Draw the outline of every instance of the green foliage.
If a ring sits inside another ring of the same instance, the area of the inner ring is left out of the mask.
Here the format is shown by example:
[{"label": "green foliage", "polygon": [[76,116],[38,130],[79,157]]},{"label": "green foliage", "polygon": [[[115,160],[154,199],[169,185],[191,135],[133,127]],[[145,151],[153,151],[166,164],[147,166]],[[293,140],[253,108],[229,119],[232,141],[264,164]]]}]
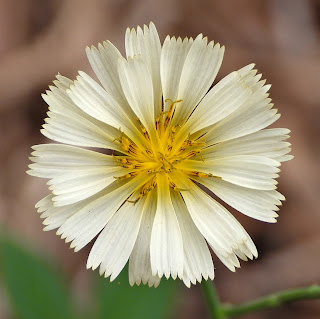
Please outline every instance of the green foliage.
[{"label": "green foliage", "polygon": [[68,319],[72,318],[71,312],[70,297],[62,278],[55,270],[55,269],[42,259],[8,238],[0,238],[1,276],[5,286],[12,305],[14,315],[20,319]]},{"label": "green foliage", "polygon": [[[82,313],[75,316],[76,310],[71,301],[70,294],[62,273],[57,271],[57,267],[53,264],[49,264],[44,258],[35,254],[9,238],[2,235],[0,239],[0,276],[7,294],[12,306],[12,314],[15,319],[101,319],[157,319],[174,318],[177,313],[171,313],[175,307],[178,293],[177,282],[163,280],[158,288],[150,288],[146,286],[131,287],[128,282],[128,271],[126,267],[113,283],[101,277],[95,271],[95,285],[93,291],[88,291],[93,297],[93,303],[89,309],[83,309]],[[218,296],[211,282],[204,281],[202,286],[207,300],[212,318],[228,318],[279,306],[285,303],[299,300],[320,298],[320,289],[318,285],[282,291],[239,305],[225,305],[220,303]]]},{"label": "green foliage", "polygon": [[95,285],[93,291],[88,291],[87,294],[93,294],[93,303],[89,308],[74,316],[76,310],[72,303],[68,288],[63,274],[57,270],[57,266],[53,263],[49,263],[42,257],[30,251],[9,238],[2,236],[0,240],[0,276],[12,307],[12,313],[15,319],[70,319],[74,318],[93,319],[120,319],[124,318],[137,319],[164,319],[168,317],[177,293],[177,282],[162,280],[158,288],[150,288],[146,286],[131,287],[128,282],[128,268],[124,269],[117,279],[112,283],[107,279],[98,276],[97,272],[93,273]]},{"label": "green foliage", "polygon": [[98,305],[96,314],[93,318],[100,319],[119,318],[142,319],[162,319],[167,318],[169,314],[169,309],[172,309],[174,305],[172,302],[177,293],[177,282],[173,282],[173,280],[162,280],[160,284],[157,288],[151,288],[143,285],[131,287],[128,282],[128,270],[126,267],[114,282],[110,283],[108,279],[99,277],[97,280],[97,297]]}]

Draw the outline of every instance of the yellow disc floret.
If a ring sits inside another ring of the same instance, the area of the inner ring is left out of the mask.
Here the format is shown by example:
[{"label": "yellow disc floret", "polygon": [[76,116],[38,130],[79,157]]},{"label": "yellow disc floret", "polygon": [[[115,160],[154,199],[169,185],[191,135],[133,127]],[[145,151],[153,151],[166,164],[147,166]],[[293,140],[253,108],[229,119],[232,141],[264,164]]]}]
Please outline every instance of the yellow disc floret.
[{"label": "yellow disc floret", "polygon": [[[183,100],[173,101],[169,99],[165,101],[170,103],[168,111],[160,113],[155,120],[155,126],[158,142],[163,148],[160,150],[152,144],[153,142],[148,132],[139,119],[137,119],[141,131],[144,138],[143,148],[139,147],[127,136],[122,131],[115,142],[119,143],[123,150],[123,155],[113,156],[118,165],[128,169],[128,173],[119,177],[115,177],[118,182],[136,176],[143,171],[146,171],[148,175],[154,175],[140,188],[140,193],[136,199],[127,201],[134,204],[147,194],[157,186],[157,181],[156,174],[167,174],[169,186],[176,191],[185,191],[178,188],[170,178],[170,173],[178,168],[176,166],[183,161],[197,156],[197,160],[202,160],[201,151],[206,145],[204,142],[199,142],[191,138],[190,134],[185,138],[177,142],[175,139],[176,133],[181,129],[182,125],[180,124],[173,125],[174,107]],[[196,176],[201,178],[216,177],[214,175],[191,170],[184,170],[183,172],[191,177]]]}]

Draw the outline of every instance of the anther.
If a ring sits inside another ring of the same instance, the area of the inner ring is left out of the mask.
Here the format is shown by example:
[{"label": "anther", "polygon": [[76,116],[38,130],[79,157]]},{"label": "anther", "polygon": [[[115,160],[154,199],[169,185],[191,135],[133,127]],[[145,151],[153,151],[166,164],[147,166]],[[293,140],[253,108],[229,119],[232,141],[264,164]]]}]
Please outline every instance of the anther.
[{"label": "anther", "polygon": [[136,119],[139,123],[140,128],[142,132],[146,139],[148,139],[150,142],[150,138],[148,133],[146,129],[142,123],[139,118],[136,117]]},{"label": "anther", "polygon": [[181,126],[179,123],[178,125],[174,125],[171,129],[171,134],[174,135],[175,134],[177,129],[182,127]]},{"label": "anther", "polygon": [[177,187],[175,183],[170,180],[169,185],[170,187],[174,189],[174,191],[179,191],[177,192],[184,191],[189,191],[189,189],[182,189]]},{"label": "anther", "polygon": [[156,184],[156,181],[154,177],[153,179],[144,185],[141,190],[139,195],[138,196],[135,200],[127,200],[127,202],[132,203],[135,205],[142,197],[146,195],[155,188]]},{"label": "anther", "polygon": [[150,156],[152,158],[154,158],[154,155],[152,151],[148,148],[146,148],[145,151],[149,157]]},{"label": "anther", "polygon": [[196,171],[192,171],[188,173],[191,175],[196,176],[202,178],[207,178],[211,177],[213,178],[222,179],[221,177],[217,176],[214,175],[210,173],[205,173]]},{"label": "anther", "polygon": [[164,129],[166,129],[172,116],[174,105],[175,104],[183,101],[181,100],[172,101],[171,99],[166,99],[165,102],[171,101],[170,102],[169,110],[167,111],[167,115],[165,119],[164,125]]},{"label": "anther", "polygon": [[119,137],[115,138],[113,141],[113,142],[118,141],[121,143],[122,139],[124,135],[124,134],[119,127],[120,134]]},{"label": "anther", "polygon": [[121,180],[133,177],[139,174],[139,172],[135,171],[137,172],[131,172],[121,176],[115,177],[117,176],[112,176],[117,180],[118,184],[120,180],[121,182]]},{"label": "anther", "polygon": [[134,206],[142,197],[142,196],[140,193],[136,200],[127,200],[127,202],[132,203]]}]

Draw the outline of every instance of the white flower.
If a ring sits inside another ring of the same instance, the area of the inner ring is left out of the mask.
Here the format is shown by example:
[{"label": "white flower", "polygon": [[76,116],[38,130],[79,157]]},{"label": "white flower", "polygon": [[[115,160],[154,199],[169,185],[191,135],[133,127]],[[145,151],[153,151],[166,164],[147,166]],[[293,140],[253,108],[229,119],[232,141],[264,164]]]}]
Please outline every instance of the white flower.
[{"label": "white flower", "polygon": [[[44,219],[45,230],[58,229],[57,233],[77,252],[97,236],[87,261],[87,267],[94,269],[100,266],[100,273],[114,280],[129,260],[129,283],[158,285],[162,276],[182,279],[186,285],[214,278],[214,268],[208,245],[228,268],[233,271],[240,265],[238,259],[257,258],[257,251],[250,237],[241,225],[226,209],[202,189],[207,188],[229,205],[246,215],[265,222],[276,222],[278,206],[285,197],[275,190],[281,161],[290,160],[288,137],[289,130],[280,128],[264,129],[279,118],[267,93],[269,89],[252,64],[228,75],[210,89],[222,62],[224,48],[200,36],[184,39],[167,36],[162,47],[155,27],[152,23],[147,27],[127,30],[125,40],[127,60],[109,41],[87,49],[88,59],[101,84],[82,71],[74,82],[60,75],[43,97],[50,107],[42,132],[47,137],[62,144],[35,145],[29,174],[47,179],[51,194],[40,201],[36,206]],[[114,150],[112,155],[77,147]]]}]

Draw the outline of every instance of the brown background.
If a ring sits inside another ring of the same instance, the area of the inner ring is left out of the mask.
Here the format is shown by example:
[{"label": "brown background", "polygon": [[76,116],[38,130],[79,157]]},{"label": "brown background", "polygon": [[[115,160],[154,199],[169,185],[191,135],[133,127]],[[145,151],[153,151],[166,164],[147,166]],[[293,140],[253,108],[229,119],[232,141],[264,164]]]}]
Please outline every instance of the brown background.
[{"label": "brown background", "polygon": [[[84,289],[88,284],[88,273],[84,267],[88,250],[74,254],[54,232],[43,233],[40,218],[35,211],[34,204],[46,194],[45,182],[25,175],[31,145],[46,142],[39,132],[46,110],[46,104],[39,98],[58,72],[73,78],[78,70],[90,72],[84,49],[86,45],[96,44],[108,38],[123,51],[124,31],[127,26],[133,27],[154,21],[163,40],[166,35],[195,36],[202,33],[226,46],[225,58],[217,80],[230,72],[252,62],[256,63],[259,70],[271,85],[271,96],[282,116],[275,126],[291,128],[294,160],[283,164],[279,189],[288,198],[281,209],[278,224],[271,225],[249,219],[234,211],[235,216],[242,222],[256,243],[261,256],[256,260],[245,264],[234,274],[227,270],[220,262],[216,261],[216,283],[222,300],[228,302],[240,302],[282,289],[319,283],[320,273],[320,214],[319,177],[320,88],[319,84],[320,70],[320,0],[238,0],[223,1],[187,0],[163,1],[141,0],[59,0],[51,1],[29,0],[0,0],[0,158],[1,162],[0,197],[0,223],[32,248],[40,251],[61,263],[70,277],[76,299],[89,302],[89,298]],[[320,300],[296,303],[242,318],[320,318]],[[178,311],[180,319],[207,318],[199,287],[182,290],[181,307]],[[0,283],[0,318],[7,319],[10,312],[5,292]]]}]

